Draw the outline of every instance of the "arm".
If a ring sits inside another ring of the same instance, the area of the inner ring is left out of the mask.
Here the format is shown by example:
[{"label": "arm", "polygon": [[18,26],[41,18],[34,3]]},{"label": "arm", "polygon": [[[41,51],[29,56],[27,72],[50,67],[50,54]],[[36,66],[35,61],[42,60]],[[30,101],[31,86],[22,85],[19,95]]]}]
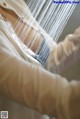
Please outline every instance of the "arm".
[{"label": "arm", "polygon": [[0,48],[0,95],[6,97],[7,97],[18,102],[19,103],[23,104],[28,107],[32,108],[41,112],[48,115],[57,117],[60,119],[79,119],[80,117],[80,82],[75,82],[73,81],[69,83],[66,79],[54,74],[52,74],[46,71],[42,68],[37,66],[35,66],[24,61],[24,60],[12,55],[5,49],[1,47]]}]

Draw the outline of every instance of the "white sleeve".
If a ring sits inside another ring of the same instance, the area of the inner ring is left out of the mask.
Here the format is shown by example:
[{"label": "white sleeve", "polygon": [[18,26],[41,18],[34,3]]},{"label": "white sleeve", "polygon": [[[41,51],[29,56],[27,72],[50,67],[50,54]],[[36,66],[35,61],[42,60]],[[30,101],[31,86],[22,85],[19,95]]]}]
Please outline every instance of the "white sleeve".
[{"label": "white sleeve", "polygon": [[[52,74],[46,71],[42,68],[38,66],[33,65],[28,62],[26,62],[22,59],[17,57],[18,56],[14,56],[10,53],[4,48],[0,47],[0,95],[4,96],[23,104],[28,107],[32,108],[41,112],[45,114],[47,114],[51,116],[57,117],[60,119],[78,119],[80,118],[80,82],[73,82],[69,83],[66,79],[54,74]],[[79,118],[77,118],[78,116]]]}]

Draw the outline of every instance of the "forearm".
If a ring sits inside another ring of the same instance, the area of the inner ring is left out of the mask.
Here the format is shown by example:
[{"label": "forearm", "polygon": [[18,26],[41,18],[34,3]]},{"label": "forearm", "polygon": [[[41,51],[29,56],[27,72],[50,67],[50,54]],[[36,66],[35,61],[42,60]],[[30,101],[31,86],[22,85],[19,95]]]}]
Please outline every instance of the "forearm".
[{"label": "forearm", "polygon": [[68,81],[66,79],[54,74],[52,74],[46,71],[42,68],[28,63],[23,60],[18,58],[18,57],[13,56],[4,49],[2,48],[0,48],[0,95],[7,97],[13,100],[25,105],[26,106],[37,110],[45,114],[47,114],[51,116],[57,117],[60,119],[76,119],[78,116],[80,119],[80,111],[79,113],[80,107],[80,100],[79,102],[80,95],[80,91],[79,86],[80,88],[80,84],[78,81],[78,83],[76,82],[72,84],[73,83],[68,83]]}]

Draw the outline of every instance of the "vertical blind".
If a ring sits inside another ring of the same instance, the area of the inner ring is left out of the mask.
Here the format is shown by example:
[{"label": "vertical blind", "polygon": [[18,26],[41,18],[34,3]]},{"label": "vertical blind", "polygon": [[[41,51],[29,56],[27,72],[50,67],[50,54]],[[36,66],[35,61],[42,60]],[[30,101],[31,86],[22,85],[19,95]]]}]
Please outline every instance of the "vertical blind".
[{"label": "vertical blind", "polygon": [[59,37],[61,34],[68,21],[74,10],[77,5],[78,4],[71,4],[67,3],[66,5],[66,3],[62,4],[53,3],[53,1],[51,0],[27,0],[27,4],[31,11],[34,17],[45,31],[57,42],[59,38]]}]

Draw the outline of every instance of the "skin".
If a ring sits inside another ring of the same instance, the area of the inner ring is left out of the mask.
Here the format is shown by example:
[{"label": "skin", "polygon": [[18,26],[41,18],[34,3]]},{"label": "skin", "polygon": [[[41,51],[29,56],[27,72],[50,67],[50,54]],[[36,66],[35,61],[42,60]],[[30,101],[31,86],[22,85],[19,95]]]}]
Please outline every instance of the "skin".
[{"label": "skin", "polygon": [[[23,44],[26,44],[33,52],[37,52],[39,47],[40,47],[41,42],[42,44],[43,39],[41,35],[42,34],[37,33],[39,32],[34,29],[36,28],[31,27],[26,23],[21,20],[14,12],[14,11],[6,9],[0,6],[0,12],[4,19],[6,21],[10,22],[12,26],[15,31],[15,32],[20,39],[21,40],[25,43]],[[24,34],[23,35],[21,34],[24,29]],[[33,45],[30,44],[34,43],[33,44]],[[34,42],[35,39],[35,44]],[[26,30],[25,28],[26,26]],[[29,29],[30,29],[29,31],[28,29]],[[28,31],[27,33],[27,29]],[[25,35],[26,34],[28,35]]]}]

